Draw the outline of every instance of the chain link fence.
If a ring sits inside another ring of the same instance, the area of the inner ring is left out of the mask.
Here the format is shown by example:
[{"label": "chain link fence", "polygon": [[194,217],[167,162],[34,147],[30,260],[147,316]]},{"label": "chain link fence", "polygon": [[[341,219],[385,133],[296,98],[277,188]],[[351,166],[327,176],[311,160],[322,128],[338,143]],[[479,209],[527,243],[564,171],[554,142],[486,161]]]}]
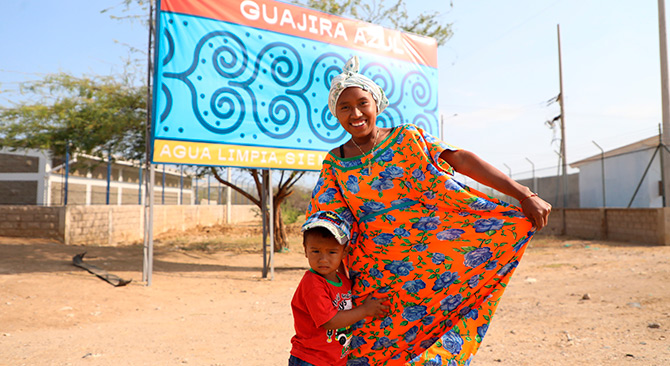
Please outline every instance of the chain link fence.
[{"label": "chain link fence", "polygon": [[[670,164],[670,151],[658,142],[658,137],[652,137],[642,141],[571,163],[572,171],[564,182],[559,165],[513,174],[513,179],[528,187],[557,208],[629,207],[633,208],[664,207],[665,198],[663,192],[670,190],[664,187],[662,176],[666,165]],[[33,156],[2,153],[0,155],[0,198],[0,204],[11,205],[135,205],[144,203],[146,190],[146,168],[135,162],[110,162],[90,157],[77,157],[68,168],[70,173],[66,174],[66,166],[62,160],[54,159],[50,166],[41,162],[39,153]],[[157,165],[155,169],[154,204],[174,205],[211,204],[225,204],[244,205],[253,203],[243,194],[220,183],[210,174],[196,176],[194,168],[171,165]],[[257,185],[247,170],[231,168],[229,177],[227,168],[220,168],[220,175],[253,197],[258,197]],[[455,179],[473,188],[511,203],[517,201],[457,173]],[[318,172],[306,172],[295,186],[310,193],[318,178]],[[273,186],[279,181],[279,171],[274,171]]]}]

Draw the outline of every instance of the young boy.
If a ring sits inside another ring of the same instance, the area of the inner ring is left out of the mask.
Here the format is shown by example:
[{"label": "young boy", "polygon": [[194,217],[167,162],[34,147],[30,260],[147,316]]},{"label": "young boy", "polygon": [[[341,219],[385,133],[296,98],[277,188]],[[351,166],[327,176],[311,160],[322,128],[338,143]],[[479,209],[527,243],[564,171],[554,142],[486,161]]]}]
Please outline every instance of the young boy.
[{"label": "young boy", "polygon": [[341,264],[350,235],[350,225],[335,212],[321,211],[310,216],[302,227],[305,255],[309,262],[310,270],[306,271],[295,293],[291,303],[296,334],[292,339],[292,348],[288,366],[323,366],[346,365],[349,341],[351,337],[350,326],[366,317],[381,316],[388,312],[389,306],[381,304],[389,299],[369,296],[362,305],[352,309],[351,290],[351,282],[344,274],[337,271]]}]

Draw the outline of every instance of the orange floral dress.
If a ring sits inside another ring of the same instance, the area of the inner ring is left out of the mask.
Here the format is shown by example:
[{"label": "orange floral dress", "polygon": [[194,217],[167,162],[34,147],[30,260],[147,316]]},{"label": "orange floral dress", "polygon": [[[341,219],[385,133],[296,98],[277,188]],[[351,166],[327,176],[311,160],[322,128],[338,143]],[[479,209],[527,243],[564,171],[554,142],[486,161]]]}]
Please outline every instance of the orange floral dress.
[{"label": "orange floral dress", "polygon": [[402,125],[394,128],[390,135],[365,156],[342,158],[329,154],[324,161],[320,177],[314,189],[307,215],[320,210],[335,211],[354,225],[347,260],[356,304],[373,292],[390,297],[391,311],[385,318],[365,319],[354,325],[349,366],[378,365],[468,365],[484,337],[499,300],[533,232],[532,227],[519,208],[476,191],[454,180],[452,167],[438,157],[443,150],[456,148],[440,141],[414,125]]}]

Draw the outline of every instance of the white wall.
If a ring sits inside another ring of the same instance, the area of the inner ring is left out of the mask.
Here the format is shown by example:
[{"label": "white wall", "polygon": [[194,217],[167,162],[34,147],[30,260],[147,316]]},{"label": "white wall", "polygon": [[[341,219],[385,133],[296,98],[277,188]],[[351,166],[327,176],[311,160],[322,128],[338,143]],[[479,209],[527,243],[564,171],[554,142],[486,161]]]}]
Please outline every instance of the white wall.
[{"label": "white wall", "polygon": [[37,181],[37,192],[36,203],[39,205],[43,205],[48,201],[48,197],[46,197],[46,190],[45,179],[46,171],[51,168],[51,160],[47,152],[41,150],[31,149],[19,149],[15,151],[8,148],[0,148],[0,153],[14,155],[34,157],[39,159],[37,172],[29,173],[0,173],[0,180],[7,181]]},{"label": "white wall", "polygon": [[[650,149],[607,158],[605,160],[605,187],[607,207],[627,207],[656,149]],[[579,166],[580,208],[603,207],[601,164],[600,159]],[[661,179],[659,154],[656,155],[632,203],[630,208],[649,208],[662,207],[662,198],[659,193],[659,183]]]}]

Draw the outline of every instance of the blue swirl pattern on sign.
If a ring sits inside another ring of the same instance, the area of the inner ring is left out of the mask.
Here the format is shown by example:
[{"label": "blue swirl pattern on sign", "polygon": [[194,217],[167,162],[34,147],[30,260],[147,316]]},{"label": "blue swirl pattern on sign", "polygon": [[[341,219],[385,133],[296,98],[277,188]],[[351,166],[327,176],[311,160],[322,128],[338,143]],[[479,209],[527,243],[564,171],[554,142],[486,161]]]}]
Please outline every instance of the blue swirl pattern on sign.
[{"label": "blue swirl pattern on sign", "polygon": [[347,59],[356,53],[360,57],[362,67],[361,72],[384,88],[390,103],[377,120],[379,126],[390,127],[405,123],[413,123],[434,134],[438,134],[437,87],[437,69],[306,39],[214,20],[162,11],[160,23],[160,45],[156,68],[158,88],[154,124],[154,138],[252,146],[261,146],[285,148],[298,146],[302,149],[326,151],[346,141],[348,135],[328,110],[327,99],[331,79],[340,73]]}]

